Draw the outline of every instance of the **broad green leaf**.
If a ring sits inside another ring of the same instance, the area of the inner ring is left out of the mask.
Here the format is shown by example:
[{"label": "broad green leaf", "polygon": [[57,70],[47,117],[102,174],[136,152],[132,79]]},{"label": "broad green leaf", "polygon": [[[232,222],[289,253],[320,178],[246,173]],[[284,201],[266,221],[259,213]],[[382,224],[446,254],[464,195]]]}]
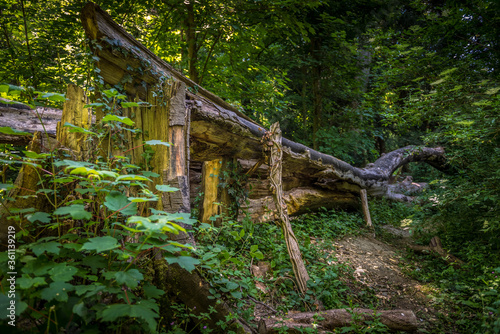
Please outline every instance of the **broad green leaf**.
[{"label": "broad green leaf", "polygon": [[98,171],[98,173],[100,176],[114,178],[118,177],[119,175],[118,173],[110,171]]},{"label": "broad green leaf", "polygon": [[158,199],[158,197],[128,197],[128,200],[135,203],[145,202],[152,201],[157,201]]},{"label": "broad green leaf", "polygon": [[113,212],[119,211],[122,215],[135,215],[137,212],[137,204],[129,201],[127,197],[122,193],[115,191],[111,191],[105,198],[104,204],[107,208]]},{"label": "broad green leaf", "polygon": [[145,176],[151,178],[159,177],[160,175],[156,173],[149,171],[142,171],[141,173]]},{"label": "broad green leaf", "polygon": [[32,136],[32,134],[28,132],[21,131],[14,129],[13,129],[10,127],[0,127],[0,133],[6,134],[9,135],[27,135]]},{"label": "broad green leaf", "polygon": [[47,98],[52,101],[62,102],[66,101],[65,94],[57,93],[46,93],[42,95],[41,98]]},{"label": "broad green leaf", "polygon": [[65,170],[73,168],[82,167],[86,167],[93,166],[95,165],[89,162],[80,161],[66,160],[67,159],[60,161],[56,161],[55,160],[54,165],[58,167],[65,166],[67,166]]},{"label": "broad green leaf", "polygon": [[71,280],[76,273],[77,273],[78,269],[72,266],[68,266],[67,263],[59,263],[50,270],[49,269],[49,274],[52,280],[55,281],[61,281],[66,282]]},{"label": "broad green leaf", "polygon": [[74,290],[74,286],[68,283],[60,281],[51,282],[50,286],[41,290],[41,297],[49,302],[54,299],[58,301],[65,302],[68,300],[68,295],[67,293]]},{"label": "broad green leaf", "polygon": [[11,184],[0,183],[0,190],[5,190],[7,191],[13,188],[15,187],[13,186],[15,185]]},{"label": "broad green leaf", "polygon": [[117,180],[115,181],[151,181],[150,179],[144,176],[140,175],[121,175],[115,179]]},{"label": "broad green leaf", "polygon": [[[20,300],[20,293],[16,293],[15,299],[10,298],[7,294],[0,293],[0,320],[6,319],[11,320],[7,317],[10,315],[10,310],[7,309],[12,305],[11,302],[13,299],[15,303],[15,314],[18,318],[26,309],[28,305],[24,302]],[[4,327],[8,326],[4,322],[3,326],[2,333],[6,332],[12,333],[16,333],[16,330],[10,331]]]},{"label": "broad green leaf", "polygon": [[84,108],[95,107],[102,107],[107,105],[105,103],[93,102],[95,103],[86,104],[84,107]]},{"label": "broad green leaf", "polygon": [[134,233],[139,233],[143,231],[141,230],[139,230],[122,224],[116,223],[115,223],[116,225],[121,227],[126,230]]},{"label": "broad green leaf", "polygon": [[183,232],[186,232],[186,230],[182,227],[179,225],[172,222],[169,222],[165,220],[165,221],[160,220],[157,222],[162,223],[167,223],[175,229],[175,230]]},{"label": "broad green leaf", "polygon": [[102,237],[97,237],[91,238],[87,241],[89,242],[84,243],[81,249],[82,250],[95,250],[97,254],[98,253],[114,249],[121,247],[120,246],[117,239],[113,237],[109,236],[104,236]]},{"label": "broad green leaf", "polygon": [[9,85],[0,85],[0,93],[8,93],[9,89]]},{"label": "broad green leaf", "polygon": [[86,321],[87,321],[88,313],[88,309],[83,301],[74,305],[72,310],[74,314],[75,314],[79,316]]},{"label": "broad green leaf", "polygon": [[125,304],[117,304],[109,305],[102,311],[101,318],[104,321],[115,322],[118,318],[122,317],[137,318],[143,319],[148,325],[151,332],[156,332],[156,322],[155,318],[159,315],[148,305],[142,305],[142,303],[133,304],[133,305]]},{"label": "broad green leaf", "polygon": [[139,216],[132,216],[128,218],[127,223],[145,223],[143,222],[150,223],[151,221],[151,220],[145,217]]},{"label": "broad green leaf", "polygon": [[83,219],[88,220],[92,218],[92,214],[89,212],[85,210],[84,205],[80,204],[71,204],[73,205],[58,208],[54,212],[55,215],[71,215],[72,218],[78,220]]},{"label": "broad green leaf", "polygon": [[155,188],[160,191],[165,192],[174,192],[179,190],[178,188],[172,187],[168,185],[156,185]]},{"label": "broad green leaf", "polygon": [[41,242],[34,244],[33,243],[30,247],[35,255],[39,256],[45,252],[49,254],[54,254],[58,255],[60,251],[60,246],[62,245],[58,242],[54,241],[49,241],[51,242]]},{"label": "broad green leaf", "polygon": [[129,288],[134,289],[137,287],[139,282],[143,280],[143,275],[136,269],[131,269],[127,271],[119,271],[114,274],[115,278],[118,284],[122,285],[124,284],[128,286]]},{"label": "broad green leaf", "polygon": [[117,96],[118,92],[115,88],[111,88],[113,89],[105,90],[103,92],[106,96],[110,98],[111,97]]},{"label": "broad green leaf", "polygon": [[163,145],[169,147],[167,146],[171,146],[171,143],[162,141],[160,140],[151,140],[143,142],[148,145]]},{"label": "broad green leaf", "polygon": [[75,293],[79,296],[91,291],[94,291],[98,286],[94,284],[89,284],[91,285],[81,285],[75,286]]},{"label": "broad green leaf", "polygon": [[51,218],[50,214],[43,212],[35,212],[34,214],[30,215],[27,216],[28,221],[29,221],[32,223],[38,221],[42,223],[49,223],[51,222]]},{"label": "broad green leaf", "polygon": [[226,284],[226,288],[229,290],[234,290],[238,288],[239,288],[239,284],[234,282],[229,282]]},{"label": "broad green leaf", "polygon": [[165,291],[159,289],[153,285],[148,283],[143,286],[144,293],[146,297],[151,298],[157,298],[165,294]]},{"label": "broad green leaf", "polygon": [[185,269],[190,272],[195,269],[195,265],[201,264],[199,260],[189,256],[183,256],[173,257],[168,256],[164,258],[166,259],[166,261],[170,264],[177,263],[181,267]]},{"label": "broad green leaf", "polygon": [[194,249],[191,245],[187,244],[183,244],[178,242],[172,241],[168,243],[170,244],[168,245],[171,245],[183,248]]},{"label": "broad green leaf", "polygon": [[79,127],[67,122],[65,122],[64,127],[68,127],[69,129],[68,131],[71,133],[80,133],[96,135],[98,134],[82,127]]},{"label": "broad green leaf", "polygon": [[135,102],[121,102],[121,105],[123,108],[136,107],[140,106],[139,103]]},{"label": "broad green leaf", "polygon": [[231,291],[230,293],[233,297],[237,299],[241,299],[243,296],[241,292],[239,291]]},{"label": "broad green leaf", "polygon": [[130,118],[110,114],[103,117],[101,121],[104,122],[114,121],[123,123],[127,125],[132,126],[135,124]]},{"label": "broad green leaf", "polygon": [[77,167],[70,172],[71,175],[82,175],[86,176],[90,174],[97,174],[97,171],[91,168],[85,167]]},{"label": "broad green leaf", "polygon": [[44,277],[35,277],[33,278],[28,275],[24,274],[23,275],[23,276],[19,278],[16,279],[16,284],[19,288],[24,289],[28,289],[32,287],[36,287],[44,285],[48,285],[47,284]]},{"label": "broad green leaf", "polygon": [[31,151],[23,151],[23,155],[24,153],[26,157],[30,159],[44,159],[51,156],[47,153],[38,153]]},{"label": "broad green leaf", "polygon": [[258,251],[250,253],[251,256],[256,258],[260,260],[264,259],[264,256],[262,252],[261,251]]},{"label": "broad green leaf", "polygon": [[82,261],[82,263],[86,266],[90,267],[93,272],[95,272],[106,267],[107,265],[107,261],[103,256],[97,255],[92,255],[90,256],[86,256]]}]

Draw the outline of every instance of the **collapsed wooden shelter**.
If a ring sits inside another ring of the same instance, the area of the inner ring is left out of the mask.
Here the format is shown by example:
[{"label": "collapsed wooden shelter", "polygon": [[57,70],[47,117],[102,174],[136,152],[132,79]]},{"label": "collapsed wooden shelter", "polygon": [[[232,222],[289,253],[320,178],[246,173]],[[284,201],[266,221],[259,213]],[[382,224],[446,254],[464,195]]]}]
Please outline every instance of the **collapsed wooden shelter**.
[{"label": "collapsed wooden shelter", "polygon": [[[97,66],[104,81],[112,85],[122,84],[130,98],[148,102],[153,106],[149,108],[129,108],[124,111],[124,116],[130,116],[143,131],[140,138],[135,138],[129,143],[131,147],[146,140],[161,139],[172,143],[169,160],[176,159],[176,169],[168,169],[165,156],[169,152],[156,152],[152,165],[161,174],[167,170],[167,180],[175,175],[184,177],[176,181],[183,190],[183,196],[189,197],[201,191],[207,196],[213,196],[213,182],[217,182],[217,178],[208,179],[212,169],[223,161],[238,160],[243,167],[243,173],[253,170],[248,184],[252,184],[248,205],[243,207],[256,222],[274,218],[275,209],[269,188],[261,141],[266,129],[218,97],[184,76],[154,54],[131,36],[106,13],[94,4],[87,4],[82,13],[82,22],[89,39],[99,46],[93,49],[98,59]],[[409,162],[424,161],[439,169],[447,168],[443,148],[405,147],[384,155],[374,163],[362,168],[356,168],[336,158],[283,138],[283,176],[284,198],[290,215],[303,213],[306,208],[313,209],[321,207],[358,207],[360,189],[366,189],[369,195],[386,197],[402,200],[409,200],[406,196],[394,192],[394,187],[389,184],[389,178],[396,169]],[[138,163],[142,153],[140,148],[134,152],[133,162]],[[205,173],[200,175],[204,163]],[[207,205],[204,210],[211,210]]]},{"label": "collapsed wooden shelter", "polygon": [[[406,195],[396,192],[398,186],[389,184],[390,177],[397,168],[410,162],[424,161],[439,169],[447,169],[443,148],[407,147],[388,153],[364,168],[354,167],[340,160],[284,138],[280,139],[282,174],[275,182],[282,187],[284,204],[274,198],[270,189],[269,168],[263,149],[267,145],[270,134],[266,129],[217,96],[211,93],[184,76],[137,41],[115,22],[108,14],[93,3],[88,3],[83,10],[81,16],[85,31],[91,43],[100,74],[107,85],[122,85],[130,101],[145,101],[150,106],[123,108],[122,115],[132,119],[140,131],[134,134],[129,132],[117,153],[128,152],[132,164],[145,164],[143,142],[151,140],[160,140],[172,143],[170,147],[157,145],[148,166],[160,176],[153,179],[155,184],[166,184],[179,188],[178,192],[164,193],[157,207],[168,212],[189,212],[198,194],[202,193],[200,220],[207,221],[237,200],[218,186],[229,161],[240,166],[239,173],[248,175],[247,183],[252,185],[247,202],[240,202],[240,208],[255,222],[262,222],[279,218],[276,202],[281,204],[289,216],[321,207],[358,208],[360,195],[364,189],[370,196],[382,196],[397,200],[412,200]],[[167,285],[188,307],[203,311],[214,305],[218,311],[213,323],[224,318],[230,310],[226,304],[217,305],[208,299],[208,288],[195,272],[189,273],[175,266],[166,266],[158,262],[158,280],[169,278]],[[69,134],[61,129],[65,121],[78,120],[78,126],[86,127],[90,126],[90,118],[82,117],[84,96],[81,89],[70,86],[67,97],[74,102],[67,102],[61,123],[57,131],[57,139],[70,149],[85,155],[84,134]],[[394,311],[399,330],[412,330],[416,328],[415,315],[410,311]],[[181,242],[191,242],[190,235],[179,236]],[[95,116],[98,122],[104,115],[98,109]],[[253,331],[246,324],[240,323],[245,332]],[[344,323],[351,318],[345,311],[342,315]],[[267,327],[275,328],[275,324],[267,323]]]}]

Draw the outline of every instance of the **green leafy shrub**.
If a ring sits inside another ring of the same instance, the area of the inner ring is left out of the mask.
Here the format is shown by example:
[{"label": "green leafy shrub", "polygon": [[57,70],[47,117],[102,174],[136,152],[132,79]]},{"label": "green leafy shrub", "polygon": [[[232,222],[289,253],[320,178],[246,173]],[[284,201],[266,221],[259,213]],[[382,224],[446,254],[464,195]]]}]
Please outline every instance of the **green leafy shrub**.
[{"label": "green leafy shrub", "polygon": [[[157,299],[166,293],[147,281],[148,270],[155,255],[160,254],[169,263],[177,263],[187,270],[193,270],[198,261],[191,256],[192,246],[172,241],[169,235],[187,232],[180,224],[194,224],[188,214],[173,214],[151,209],[151,215],[140,215],[149,202],[157,202],[162,192],[172,192],[178,189],[159,184],[152,191],[147,184],[157,175],[129,163],[127,158],[116,156],[110,159],[91,158],[91,162],[76,161],[60,152],[39,153],[24,151],[22,156],[13,151],[4,151],[2,163],[13,167],[20,164],[34,167],[38,173],[40,188],[36,193],[46,205],[39,212],[33,208],[16,209],[12,206],[4,215],[11,223],[10,229],[15,232],[16,250],[0,253],[0,267],[3,287],[10,286],[9,279],[15,278],[16,316],[20,316],[19,324],[25,332],[71,332],[82,330],[88,333],[115,330],[119,332],[157,332],[160,313]],[[122,107],[131,106],[116,89],[103,90],[103,101],[91,104],[107,109],[108,113],[102,120],[104,130],[95,132],[67,124],[71,131],[87,133],[99,145],[104,137],[111,137],[110,132],[122,131],[133,124],[131,119],[113,114],[120,103]],[[1,317],[6,327],[9,320],[7,308],[13,298],[5,288],[0,295]],[[2,193],[2,205],[18,199],[6,196],[5,190],[14,187],[5,183]],[[44,94],[42,98],[59,99],[59,94]],[[160,141],[149,141],[147,145],[169,145]],[[13,88],[28,95],[30,90]]]}]

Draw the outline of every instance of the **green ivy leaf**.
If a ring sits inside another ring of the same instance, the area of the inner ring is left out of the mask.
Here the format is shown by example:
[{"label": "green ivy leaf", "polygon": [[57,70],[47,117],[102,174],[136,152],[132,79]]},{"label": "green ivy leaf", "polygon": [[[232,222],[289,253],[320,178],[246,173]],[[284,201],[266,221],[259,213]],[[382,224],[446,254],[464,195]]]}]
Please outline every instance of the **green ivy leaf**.
[{"label": "green ivy leaf", "polygon": [[109,236],[104,236],[102,237],[97,237],[91,238],[87,241],[89,242],[84,243],[81,249],[82,250],[94,250],[98,253],[114,249],[121,247],[120,246],[117,239],[113,237]]},{"label": "green ivy leaf", "polygon": [[115,278],[118,284],[122,285],[123,284],[127,285],[129,288],[134,289],[137,287],[139,282],[144,278],[142,274],[136,269],[131,269],[127,271],[119,271],[114,274]]},{"label": "green ivy leaf", "polygon": [[84,205],[80,204],[71,204],[73,205],[58,208],[54,212],[55,215],[71,215],[72,218],[77,220],[84,219],[89,220],[92,218],[92,214],[89,212],[85,210]]},{"label": "green ivy leaf", "polygon": [[170,264],[177,263],[181,267],[186,270],[190,272],[195,269],[195,265],[201,264],[199,260],[189,256],[183,256],[173,257],[168,256],[164,258],[166,259],[166,261]]},{"label": "green ivy leaf", "polygon": [[54,299],[58,301],[65,302],[68,300],[68,295],[67,293],[74,290],[74,286],[68,283],[60,281],[51,282],[50,286],[42,290],[41,291],[41,298],[46,300],[50,302]]},{"label": "green ivy leaf", "polygon": [[137,204],[129,201],[127,197],[123,193],[116,191],[111,191],[105,198],[104,204],[107,208],[113,212],[118,211],[124,215],[135,215],[137,212]]}]

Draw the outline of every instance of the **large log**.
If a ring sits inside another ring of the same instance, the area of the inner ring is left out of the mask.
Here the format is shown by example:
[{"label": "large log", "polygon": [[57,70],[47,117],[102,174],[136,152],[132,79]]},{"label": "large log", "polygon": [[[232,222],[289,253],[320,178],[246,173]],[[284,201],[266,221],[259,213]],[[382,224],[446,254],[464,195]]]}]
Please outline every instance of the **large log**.
[{"label": "large log", "polygon": [[398,331],[414,331],[418,328],[416,316],[412,311],[405,310],[376,311],[368,309],[334,309],[320,312],[308,312],[289,314],[283,318],[274,318],[262,319],[259,324],[259,334],[284,333],[302,333],[304,329],[315,329],[320,332],[322,332],[340,327],[346,327],[352,325],[357,321],[360,323],[377,319],[391,330]]}]

